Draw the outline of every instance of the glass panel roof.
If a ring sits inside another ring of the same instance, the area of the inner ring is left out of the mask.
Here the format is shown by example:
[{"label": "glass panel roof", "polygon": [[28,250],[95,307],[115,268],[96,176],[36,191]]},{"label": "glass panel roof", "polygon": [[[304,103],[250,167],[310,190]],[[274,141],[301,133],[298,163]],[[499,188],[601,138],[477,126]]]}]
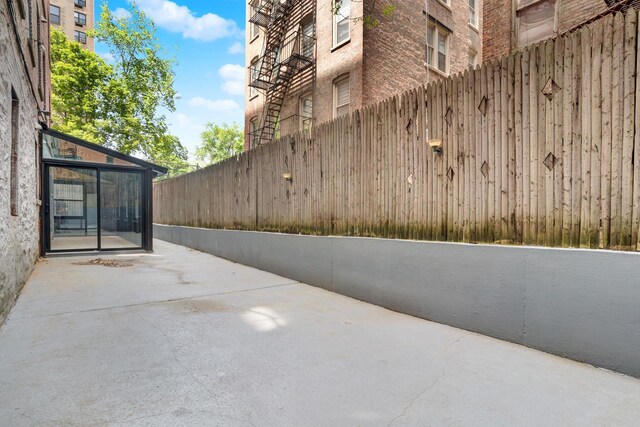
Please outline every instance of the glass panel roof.
[{"label": "glass panel roof", "polygon": [[56,159],[68,161],[78,161],[103,164],[110,164],[137,167],[142,169],[142,166],[133,163],[89,148],[57,137],[49,134],[43,134],[43,158],[47,159]]}]

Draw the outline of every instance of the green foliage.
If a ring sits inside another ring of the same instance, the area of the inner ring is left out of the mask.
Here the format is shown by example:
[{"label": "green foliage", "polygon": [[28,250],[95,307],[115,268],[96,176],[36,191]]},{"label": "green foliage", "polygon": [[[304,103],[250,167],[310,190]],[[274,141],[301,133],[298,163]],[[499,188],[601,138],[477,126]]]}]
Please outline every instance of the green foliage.
[{"label": "green foliage", "polygon": [[174,86],[173,60],[164,58],[162,49],[157,39],[153,22],[131,2],[130,9],[131,17],[114,18],[106,3],[102,5],[101,18],[89,36],[107,44],[114,59],[114,64],[108,64],[99,56],[82,48],[80,44],[67,39],[63,33],[52,29],[51,40],[52,86],[52,110],[53,128],[118,150],[124,153],[139,155],[170,168],[172,174],[188,169],[187,159],[188,154],[178,138],[169,134],[166,119],[162,111],[174,112],[176,93]]},{"label": "green foliage", "polygon": [[228,125],[226,122],[219,126],[209,122],[205,125],[205,129],[201,134],[201,139],[202,143],[197,147],[195,152],[196,158],[209,164],[216,163],[233,156],[242,153],[244,146],[244,140],[243,131],[239,124],[235,123]]},{"label": "green foliage", "polygon": [[101,142],[100,134],[104,122],[103,117],[105,89],[109,82],[113,77],[113,69],[100,57],[94,53],[84,49],[79,43],[69,40],[64,33],[52,27],[51,32],[51,75],[52,93],[51,97],[52,119],[55,129],[91,141]]},{"label": "green foliage", "polygon": [[130,17],[114,18],[106,3],[101,6],[101,17],[93,31],[88,34],[98,41],[107,43],[115,60],[114,69],[114,78],[110,80],[106,92],[110,105],[105,143],[126,153],[139,152],[153,159],[163,154],[162,150],[171,149],[179,152],[179,143],[178,139],[164,138],[167,133],[166,117],[158,112],[163,108],[170,112],[175,110],[174,100],[177,93],[173,86],[174,82],[173,60],[162,58],[162,49],[156,37],[156,30],[152,21],[131,2]]}]

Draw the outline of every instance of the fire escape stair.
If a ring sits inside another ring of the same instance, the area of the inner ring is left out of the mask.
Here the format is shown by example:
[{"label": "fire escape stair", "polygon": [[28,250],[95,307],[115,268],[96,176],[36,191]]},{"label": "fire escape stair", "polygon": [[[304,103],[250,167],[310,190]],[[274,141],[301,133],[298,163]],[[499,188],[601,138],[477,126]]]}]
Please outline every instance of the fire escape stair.
[{"label": "fire escape stair", "polygon": [[258,143],[262,144],[270,142],[277,131],[279,118],[286,94],[294,76],[314,63],[313,54],[305,54],[301,48],[301,37],[307,37],[301,33],[299,29],[296,33],[287,33],[291,9],[302,0],[287,0],[283,2],[266,0],[256,11],[249,21],[266,28],[266,32],[262,55],[258,65],[250,70],[250,86],[265,91],[266,99],[259,132]]}]

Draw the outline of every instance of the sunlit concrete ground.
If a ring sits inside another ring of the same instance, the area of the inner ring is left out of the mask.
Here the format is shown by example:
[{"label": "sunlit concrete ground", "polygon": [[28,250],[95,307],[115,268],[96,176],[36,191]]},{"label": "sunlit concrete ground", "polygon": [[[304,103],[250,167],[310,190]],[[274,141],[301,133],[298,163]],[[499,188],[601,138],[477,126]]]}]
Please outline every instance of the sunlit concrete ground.
[{"label": "sunlit concrete ground", "polygon": [[637,425],[640,418],[640,384],[639,380],[461,330],[407,316],[168,243],[156,242],[156,254],[109,255],[102,258],[130,260],[134,266],[122,268],[72,264],[87,257],[57,257],[39,263],[0,334],[0,426],[112,425],[221,426],[297,426],[404,425],[408,426]]}]

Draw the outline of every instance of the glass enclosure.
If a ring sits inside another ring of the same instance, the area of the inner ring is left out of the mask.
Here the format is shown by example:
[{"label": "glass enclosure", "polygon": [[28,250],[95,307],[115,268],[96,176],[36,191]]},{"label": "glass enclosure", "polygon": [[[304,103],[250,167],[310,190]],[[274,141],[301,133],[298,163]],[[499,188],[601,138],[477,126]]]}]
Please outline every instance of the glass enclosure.
[{"label": "glass enclosure", "polygon": [[42,190],[41,226],[41,254],[56,252],[128,250],[134,249],[153,250],[151,208],[153,178],[166,173],[167,169],[142,159],[53,130],[46,130],[41,133]]},{"label": "glass enclosure", "polygon": [[60,166],[48,166],[49,193],[47,206],[49,233],[49,251],[60,251],[139,248],[143,246],[142,231],[144,227],[142,189],[142,173],[136,172]]}]

